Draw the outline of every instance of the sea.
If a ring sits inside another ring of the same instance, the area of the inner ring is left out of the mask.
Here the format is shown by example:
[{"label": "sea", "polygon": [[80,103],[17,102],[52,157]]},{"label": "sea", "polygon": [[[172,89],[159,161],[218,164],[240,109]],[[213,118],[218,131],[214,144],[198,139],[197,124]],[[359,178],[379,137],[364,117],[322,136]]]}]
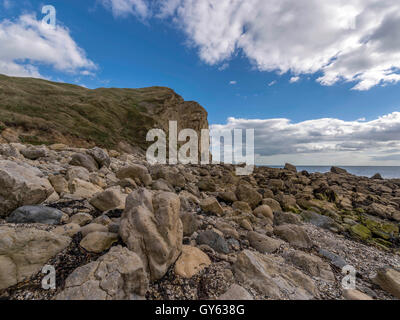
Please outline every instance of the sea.
[{"label": "sea", "polygon": [[[346,170],[351,174],[358,176],[369,177],[369,178],[378,173],[385,179],[400,179],[400,166],[337,166]],[[331,166],[296,166],[297,170],[301,171],[305,170],[311,173],[319,172],[322,173],[330,172]],[[267,167],[276,168],[282,168],[285,166],[271,166],[267,165]]]}]

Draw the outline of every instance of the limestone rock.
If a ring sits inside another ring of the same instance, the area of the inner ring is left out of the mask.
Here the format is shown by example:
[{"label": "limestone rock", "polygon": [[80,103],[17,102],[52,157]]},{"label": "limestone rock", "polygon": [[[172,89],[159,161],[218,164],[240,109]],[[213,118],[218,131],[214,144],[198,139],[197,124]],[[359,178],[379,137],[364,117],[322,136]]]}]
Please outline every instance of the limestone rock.
[{"label": "limestone rock", "polygon": [[148,278],[143,264],[138,255],[120,246],[112,248],[108,253],[101,257],[96,261],[76,269],[66,280],[65,289],[54,298],[57,300],[143,300],[148,287]]},{"label": "limestone rock", "polygon": [[223,214],[223,210],[217,199],[213,197],[210,197],[205,199],[200,202],[201,209],[205,212],[213,214],[218,216],[222,216]]},{"label": "limestone rock", "polygon": [[164,276],[170,266],[174,263],[181,253],[182,247],[183,230],[182,223],[179,217],[180,207],[180,200],[178,196],[172,193],[164,192],[158,192],[154,193],[142,188],[137,190],[128,196],[126,204],[126,208],[121,219],[120,230],[121,237],[127,245],[129,249],[137,253],[144,263],[147,272],[149,272],[151,280],[157,280]]},{"label": "limestone rock", "polygon": [[73,155],[71,160],[70,163],[71,165],[80,166],[86,168],[89,172],[93,172],[98,170],[98,165],[92,156],[82,153],[77,153]]},{"label": "limestone rock", "polygon": [[207,230],[207,231],[200,232],[197,238],[196,239],[197,244],[201,245],[203,244],[207,245],[216,251],[221,253],[228,254],[229,252],[229,247],[227,243],[223,237],[222,237],[217,233],[211,230]]},{"label": "limestone rock", "polygon": [[108,226],[96,223],[91,223],[87,225],[80,228],[80,231],[83,237],[85,237],[89,234],[95,232],[108,232],[109,229]]},{"label": "limestone rock", "polygon": [[0,217],[8,214],[19,207],[26,205],[35,205],[44,202],[54,191],[54,190],[48,180],[44,178],[39,170],[28,165],[20,165],[7,160],[0,160]]},{"label": "limestone rock", "polygon": [[89,182],[79,179],[73,179],[69,184],[69,188],[72,194],[77,197],[80,198],[89,198],[93,197],[96,193],[99,193],[103,191],[103,189]]},{"label": "limestone rock", "polygon": [[266,198],[262,200],[262,204],[264,205],[268,205],[272,210],[274,212],[281,212],[282,210],[281,206],[280,206],[279,202],[271,198]]},{"label": "limestone rock", "polygon": [[281,240],[274,239],[256,232],[251,231],[247,234],[247,238],[249,241],[251,246],[261,253],[273,253],[277,251],[284,242]]},{"label": "limestone rock", "polygon": [[400,299],[400,272],[397,270],[390,268],[386,268],[378,270],[377,274],[373,280],[374,283],[378,285],[384,290],[396,297]]},{"label": "limestone rock", "polygon": [[101,253],[110,248],[114,242],[115,243],[118,239],[118,234],[106,232],[101,232],[95,231],[97,232],[92,232],[88,234],[84,237],[80,243],[80,246],[86,250],[86,251],[96,253]]},{"label": "limestone rock", "polygon": [[271,208],[267,205],[262,205],[253,210],[253,214],[259,217],[264,217],[270,220],[271,224],[272,224],[274,219],[274,215]]},{"label": "limestone rock", "polygon": [[125,209],[125,204],[126,198],[127,196],[123,194],[122,193],[118,188],[109,188],[103,192],[96,194],[90,201],[90,202],[94,207],[103,212],[110,210],[119,209]]},{"label": "limestone rock", "polygon": [[231,301],[234,300],[242,300],[246,301],[253,300],[253,298],[248,292],[248,291],[239,285],[233,283],[225,293],[220,296],[219,296],[217,300]]},{"label": "limestone rock", "polygon": [[49,232],[32,228],[20,227],[14,228],[6,226],[0,226],[0,290],[18,283],[28,278],[36,273],[45,265],[48,260],[67,247],[70,244],[71,238],[59,235]]},{"label": "limestone rock", "polygon": [[61,175],[50,175],[49,178],[49,180],[55,191],[59,194],[69,193],[69,189],[67,180]]},{"label": "limestone rock", "polygon": [[78,213],[72,216],[69,221],[71,223],[75,223],[81,226],[87,225],[89,223],[93,220],[93,218],[90,214],[82,212],[80,213]]},{"label": "limestone rock", "polygon": [[56,228],[51,231],[56,234],[61,235],[72,237],[79,232],[80,232],[81,228],[78,224],[74,223],[68,223],[68,224],[56,227]]},{"label": "limestone rock", "polygon": [[346,300],[360,300],[362,301],[373,300],[370,296],[359,291],[355,289],[347,289],[343,291],[343,295]]},{"label": "limestone rock", "polygon": [[180,276],[186,278],[190,278],[211,264],[211,260],[209,258],[204,252],[199,249],[195,247],[183,245],[182,248],[182,253],[178,260],[176,261],[175,266],[175,273]]},{"label": "limestone rock", "polygon": [[97,163],[99,167],[104,167],[102,166],[109,167],[111,163],[111,162],[110,158],[106,151],[98,147],[96,147],[87,151],[89,155],[91,155]]},{"label": "limestone rock", "polygon": [[131,179],[135,180],[135,178],[140,180],[144,186],[148,186],[152,183],[152,179],[149,173],[147,168],[145,166],[137,164],[131,164],[120,169],[117,173],[117,177],[120,179],[129,178],[133,178]]},{"label": "limestone rock", "polygon": [[300,248],[311,248],[313,244],[311,240],[308,235],[301,226],[289,224],[285,224],[285,225],[278,226],[274,228],[274,234],[281,238],[282,239],[290,243],[292,246]]},{"label": "limestone rock", "polygon": [[255,209],[260,202],[262,201],[262,197],[260,193],[259,193],[253,188],[252,187],[245,184],[240,184],[237,188],[236,192],[237,198],[241,201],[247,202],[253,210],[254,209]]}]

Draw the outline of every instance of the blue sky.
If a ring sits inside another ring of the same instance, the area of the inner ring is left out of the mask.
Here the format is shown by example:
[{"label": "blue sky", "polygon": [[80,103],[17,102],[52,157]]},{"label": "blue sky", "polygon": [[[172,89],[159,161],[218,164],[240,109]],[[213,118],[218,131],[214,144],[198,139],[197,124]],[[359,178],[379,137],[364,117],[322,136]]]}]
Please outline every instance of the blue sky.
[{"label": "blue sky", "polygon": [[[391,34],[392,40],[400,34],[400,30],[384,29],[385,23],[395,25],[400,19],[391,13],[400,6],[391,0],[381,0],[386,6],[376,9],[377,1],[367,0],[361,9],[357,1],[349,1],[353,6],[347,7],[342,0],[333,0],[338,6],[329,8],[328,19],[314,22],[322,25],[307,26],[309,10],[302,19],[303,7],[291,9],[280,8],[283,13],[280,17],[272,17],[267,2],[259,2],[260,8],[237,8],[233,11],[220,8],[214,0],[200,0],[195,4],[189,0],[167,0],[168,7],[161,8],[158,0],[92,0],[78,1],[56,0],[49,2],[0,0],[0,30],[7,30],[10,34],[0,39],[4,43],[13,43],[12,28],[24,32],[35,29],[39,39],[46,38],[38,26],[32,27],[33,20],[22,22],[21,16],[28,16],[39,21],[45,16],[41,12],[43,5],[52,4],[56,9],[56,21],[59,32],[46,39],[45,44],[53,47],[51,53],[29,51],[29,42],[25,48],[10,45],[0,50],[0,73],[15,75],[44,77],[52,80],[74,83],[90,88],[105,87],[127,87],[168,86],[188,100],[195,100],[208,110],[210,124],[248,128],[252,119],[260,119],[259,126],[267,125],[269,119],[287,119],[278,130],[282,139],[271,139],[279,144],[291,143],[292,148],[270,152],[274,148],[264,140],[275,133],[269,130],[258,136],[260,155],[264,163],[278,164],[289,160],[300,164],[356,164],[396,165],[400,156],[399,126],[400,85],[397,70],[400,66],[400,46],[392,45],[389,54],[378,46],[357,47],[355,42],[368,36],[379,44],[384,44],[383,30]],[[363,27],[362,14],[369,10],[381,21],[374,26]],[[287,139],[284,134],[298,123],[298,128],[292,134],[308,132],[299,142]],[[320,143],[305,121],[318,121],[311,124],[323,132]],[[237,14],[246,10],[257,13],[257,19],[247,20]],[[293,0],[269,0],[271,6],[290,4]],[[312,8],[317,16],[321,15],[318,10],[326,14],[326,9],[316,2]],[[236,0],[220,0],[231,7],[240,6]],[[340,25],[344,20],[342,29],[337,29],[328,23],[330,18]],[[385,132],[375,138],[367,132],[376,132],[384,128]],[[356,19],[357,25],[350,27],[346,26],[351,19]],[[265,21],[276,19],[276,25],[264,25]],[[334,129],[335,139],[323,133]],[[214,6],[211,11],[198,3]],[[319,124],[323,118],[331,118],[322,125]],[[234,34],[239,23],[240,35]],[[309,5],[315,0],[301,0]],[[382,121],[378,120],[387,115],[393,115]],[[295,28],[288,21],[296,20]],[[380,54],[380,59],[368,58]],[[343,147],[343,141],[352,145]],[[387,72],[388,66],[396,71]]]}]

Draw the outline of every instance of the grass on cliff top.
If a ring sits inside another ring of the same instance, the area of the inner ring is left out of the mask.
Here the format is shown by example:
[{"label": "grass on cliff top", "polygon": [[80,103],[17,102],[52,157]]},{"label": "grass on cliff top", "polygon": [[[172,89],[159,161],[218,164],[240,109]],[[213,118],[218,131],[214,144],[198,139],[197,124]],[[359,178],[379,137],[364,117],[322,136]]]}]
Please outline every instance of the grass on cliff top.
[{"label": "grass on cliff top", "polygon": [[71,136],[91,142],[109,148],[116,146],[120,140],[124,140],[134,145],[144,147],[146,134],[149,129],[156,126],[156,122],[151,113],[151,107],[162,106],[164,101],[174,96],[181,100],[171,89],[162,87],[154,87],[139,89],[127,89],[101,88],[93,90],[70,84],[57,83],[39,79],[9,77],[0,75],[0,122],[9,127],[18,127],[29,132],[36,132],[38,136],[54,133]]}]

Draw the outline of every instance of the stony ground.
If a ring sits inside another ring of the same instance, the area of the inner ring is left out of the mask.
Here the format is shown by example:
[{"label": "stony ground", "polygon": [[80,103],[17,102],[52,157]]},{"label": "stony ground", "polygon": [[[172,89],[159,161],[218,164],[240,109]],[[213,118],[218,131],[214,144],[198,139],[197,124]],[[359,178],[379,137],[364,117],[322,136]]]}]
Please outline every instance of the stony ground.
[{"label": "stony ground", "polygon": [[[0,145],[0,299],[276,299],[400,299],[400,242],[399,233],[400,211],[400,180],[384,180],[378,174],[372,178],[354,176],[337,167],[326,174],[298,172],[289,164],[284,169],[256,168],[251,176],[236,176],[234,167],[227,165],[200,166],[196,165],[150,166],[140,154],[125,154],[112,150],[71,148],[65,145],[32,146],[13,143]],[[42,290],[43,265],[52,265],[56,271],[56,290]],[[356,290],[344,290],[342,283],[344,266],[356,269]]]}]

